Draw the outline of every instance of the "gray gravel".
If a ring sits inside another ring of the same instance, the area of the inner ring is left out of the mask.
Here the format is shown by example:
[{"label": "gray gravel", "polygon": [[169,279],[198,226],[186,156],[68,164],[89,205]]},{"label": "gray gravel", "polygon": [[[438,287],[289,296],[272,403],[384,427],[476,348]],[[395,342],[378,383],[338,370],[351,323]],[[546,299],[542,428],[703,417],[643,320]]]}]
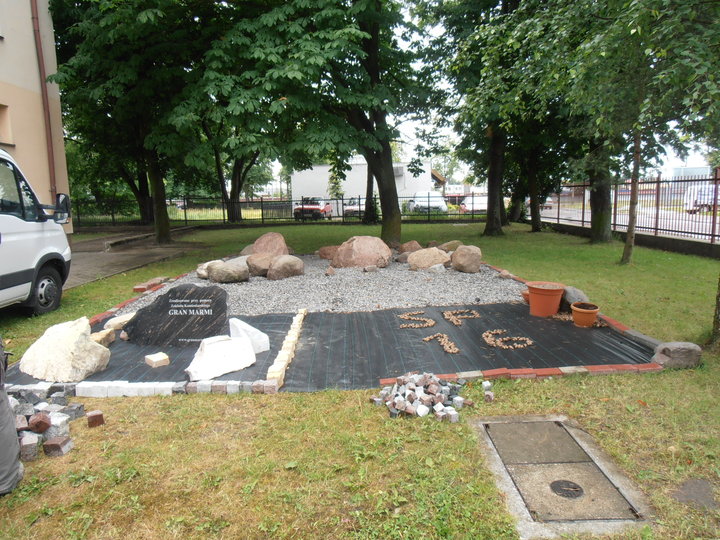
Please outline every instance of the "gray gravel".
[{"label": "gray gravel", "polygon": [[[395,262],[374,272],[364,272],[359,268],[335,268],[335,275],[325,276],[329,262],[314,255],[299,256],[305,263],[305,275],[272,282],[262,277],[251,277],[249,282],[232,284],[215,284],[198,278],[195,271],[168,286],[191,283],[202,286],[217,285],[228,291],[228,313],[232,315],[259,315],[267,313],[292,313],[303,307],[312,312],[337,312],[370,311],[379,309],[512,302],[521,301],[520,291],[527,287],[514,280],[501,278],[498,272],[484,265],[478,274],[461,273],[450,269],[437,273],[430,271],[409,271],[409,265]],[[155,297],[168,291],[166,286],[156,292],[145,295],[125,308],[119,313],[134,311],[151,303]]]}]

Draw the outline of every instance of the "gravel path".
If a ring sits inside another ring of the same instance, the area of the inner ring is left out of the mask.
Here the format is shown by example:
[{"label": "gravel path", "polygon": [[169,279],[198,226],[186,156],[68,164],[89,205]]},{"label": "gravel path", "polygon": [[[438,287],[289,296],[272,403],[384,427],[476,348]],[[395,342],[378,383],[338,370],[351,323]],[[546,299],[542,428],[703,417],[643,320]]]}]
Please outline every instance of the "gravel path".
[{"label": "gravel path", "polygon": [[[520,291],[527,287],[514,280],[500,278],[498,272],[484,265],[478,274],[461,273],[453,270],[437,273],[425,271],[409,271],[409,265],[395,262],[375,272],[364,272],[359,268],[339,268],[333,276],[324,275],[330,263],[314,255],[303,255],[305,275],[272,282],[262,277],[251,277],[249,282],[232,284],[215,284],[228,291],[228,313],[232,315],[261,315],[267,313],[290,313],[306,307],[311,312],[323,311],[336,312],[369,311],[392,308],[496,303],[521,301]],[[142,297],[125,308],[119,313],[134,311],[151,303],[156,296],[167,291],[166,287]],[[210,283],[197,277],[193,272],[169,285],[192,283],[204,286]]]}]

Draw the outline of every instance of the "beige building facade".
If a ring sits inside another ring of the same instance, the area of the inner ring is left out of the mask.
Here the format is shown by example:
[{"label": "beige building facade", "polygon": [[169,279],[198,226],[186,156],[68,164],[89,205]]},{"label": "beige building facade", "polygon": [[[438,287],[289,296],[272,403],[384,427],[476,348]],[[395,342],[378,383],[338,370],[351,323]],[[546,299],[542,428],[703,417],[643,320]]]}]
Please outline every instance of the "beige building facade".
[{"label": "beige building facade", "polygon": [[12,155],[19,164],[42,204],[53,204],[56,193],[69,193],[68,177],[65,154],[59,89],[57,85],[45,82],[46,77],[55,73],[57,68],[53,27],[47,0],[0,0],[0,147]]}]

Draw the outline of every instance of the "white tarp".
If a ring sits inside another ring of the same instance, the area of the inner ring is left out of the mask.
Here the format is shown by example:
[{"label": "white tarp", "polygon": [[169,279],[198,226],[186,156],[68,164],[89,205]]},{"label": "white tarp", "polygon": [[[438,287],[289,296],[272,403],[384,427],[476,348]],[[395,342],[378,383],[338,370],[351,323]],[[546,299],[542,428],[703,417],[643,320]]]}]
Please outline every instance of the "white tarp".
[{"label": "white tarp", "polygon": [[239,319],[235,318],[230,318],[229,321],[230,337],[239,337],[246,335],[251,341],[255,355],[270,349],[269,339],[268,335]]},{"label": "white tarp", "polygon": [[255,363],[256,359],[251,340],[246,334],[237,337],[223,336],[217,336],[203,339],[191,363],[185,371],[190,381],[207,380],[213,379],[227,373],[241,370]]}]

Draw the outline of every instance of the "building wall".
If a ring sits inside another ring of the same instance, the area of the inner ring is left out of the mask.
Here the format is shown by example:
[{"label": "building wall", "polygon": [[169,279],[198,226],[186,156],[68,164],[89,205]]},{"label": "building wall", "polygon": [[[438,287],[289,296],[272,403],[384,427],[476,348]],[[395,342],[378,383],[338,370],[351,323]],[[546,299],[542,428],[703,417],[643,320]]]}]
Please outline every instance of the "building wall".
[{"label": "building wall", "polygon": [[[294,200],[303,197],[320,197],[329,198],[328,186],[330,174],[330,165],[315,165],[311,169],[292,173],[292,195]],[[407,171],[407,163],[395,163],[394,167],[396,174],[396,185],[399,198],[412,197],[415,192],[434,190],[429,162],[424,164],[423,171],[417,178]],[[351,164],[351,169],[346,172],[346,178],[343,182],[342,187],[344,198],[360,197],[364,198],[366,193],[367,164],[363,162]]]},{"label": "building wall", "polygon": [[[59,89],[57,85],[41,81],[34,36],[31,6],[30,0],[0,0],[0,98],[0,146],[14,157],[42,203],[51,205],[54,201],[50,177],[41,88],[41,84],[47,84],[51,124],[51,134],[57,192],[70,193],[65,155]],[[37,0],[39,21],[46,75],[54,74],[57,70],[53,28],[48,6],[48,0]]]}]

